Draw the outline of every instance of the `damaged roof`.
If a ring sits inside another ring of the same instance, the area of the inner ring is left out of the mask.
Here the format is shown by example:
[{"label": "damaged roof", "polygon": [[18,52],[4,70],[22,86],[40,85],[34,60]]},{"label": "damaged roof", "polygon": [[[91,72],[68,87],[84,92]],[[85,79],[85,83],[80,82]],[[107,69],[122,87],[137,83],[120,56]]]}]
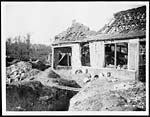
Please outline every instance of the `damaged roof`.
[{"label": "damaged roof", "polygon": [[84,40],[82,39],[86,38],[87,34],[88,36],[92,35],[95,35],[96,33],[96,31],[91,31],[90,28],[82,24],[77,22],[74,20],[73,21],[71,27],[67,28],[67,30],[62,32],[62,33],[59,34],[55,36],[55,40],[58,41],[71,41],[75,40],[73,41],[78,40]]},{"label": "damaged roof", "polygon": [[70,27],[65,31],[55,36],[55,40],[53,43],[53,44],[66,43],[77,43],[91,41],[105,40],[120,39],[136,38],[145,37],[146,33],[146,6],[141,6],[141,7],[130,9],[129,9],[125,11],[121,11],[117,13],[114,14],[114,16],[110,22],[103,27],[98,31],[92,31],[86,26],[80,23],[73,21],[72,26]]},{"label": "damaged roof", "polygon": [[146,6],[141,6],[143,7],[133,8],[135,9],[130,9],[125,11],[121,11],[117,13],[114,14],[114,16],[111,21],[100,30],[97,32],[101,34],[102,33],[108,33],[106,34],[112,33],[116,33],[114,32],[121,33],[127,33],[133,31],[138,31],[140,30],[145,31],[146,29]]}]

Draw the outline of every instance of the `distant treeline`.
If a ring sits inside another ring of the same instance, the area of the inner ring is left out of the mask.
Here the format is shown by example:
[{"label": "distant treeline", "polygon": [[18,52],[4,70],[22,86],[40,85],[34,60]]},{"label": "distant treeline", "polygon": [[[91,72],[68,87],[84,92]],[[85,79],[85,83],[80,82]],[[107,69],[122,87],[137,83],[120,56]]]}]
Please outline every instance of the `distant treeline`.
[{"label": "distant treeline", "polygon": [[51,60],[48,61],[48,57],[51,53],[51,47],[49,46],[47,46],[43,44],[31,44],[30,41],[30,36],[31,38],[30,34],[27,34],[27,35],[23,37],[19,36],[17,36],[13,38],[7,38],[6,43],[6,56],[9,58],[17,59],[19,60],[28,61],[32,59],[32,60],[36,60],[38,59],[45,63],[47,63]]},{"label": "distant treeline", "polygon": [[34,60],[38,59],[45,63],[50,63],[51,61],[51,60],[47,58],[50,57],[51,59],[51,52],[52,54],[51,46],[47,46],[43,44],[32,44],[30,48],[31,48],[31,52],[29,53],[31,53],[30,58]]}]

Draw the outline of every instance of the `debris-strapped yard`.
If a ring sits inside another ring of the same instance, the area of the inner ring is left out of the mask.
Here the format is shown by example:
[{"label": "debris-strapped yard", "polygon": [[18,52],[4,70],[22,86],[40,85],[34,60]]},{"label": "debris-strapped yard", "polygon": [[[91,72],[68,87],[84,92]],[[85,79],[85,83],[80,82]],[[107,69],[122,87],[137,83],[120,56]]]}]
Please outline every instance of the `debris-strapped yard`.
[{"label": "debris-strapped yard", "polygon": [[105,80],[107,79],[96,79],[87,85],[76,95],[72,98],[71,97],[69,111],[145,111],[146,109],[146,101],[145,92],[146,94],[145,84],[144,84],[140,82],[133,81],[117,82],[109,82]]},{"label": "debris-strapped yard", "polygon": [[55,73],[51,68],[49,68],[44,71],[43,71],[31,68],[33,67],[31,63],[22,61],[7,67],[7,74],[6,95],[6,107],[7,111],[64,111],[68,110],[70,98],[78,92],[78,90],[68,89],[71,88],[80,88],[80,86],[73,80],[62,79],[59,74]]},{"label": "debris-strapped yard", "polygon": [[[146,111],[146,90],[145,83],[138,81],[129,80],[127,81],[122,81],[118,79],[107,78],[105,75],[98,75],[100,74],[94,76],[85,72],[86,73],[79,72],[75,74],[68,73],[68,70],[63,69],[63,71],[59,70],[56,71],[48,66],[44,65],[41,61],[31,62],[16,62],[12,65],[7,67],[6,70],[6,107],[7,111],[69,111],[131,111]],[[102,33],[110,33],[114,32],[125,33],[140,30],[145,30],[146,18],[145,11],[145,7],[120,12],[114,15],[114,20],[99,31],[98,32],[92,31],[87,27],[79,23],[73,22],[72,26],[65,31],[55,36],[56,42],[63,41],[69,41],[84,40],[86,36],[94,35]],[[81,53],[82,65],[90,66],[89,59],[89,45],[86,43],[82,43],[81,48],[82,46]],[[63,53],[61,48],[59,63],[58,65],[62,65],[66,61],[64,64],[70,66],[70,56],[71,52],[66,52],[64,47],[64,51]],[[64,57],[69,59],[60,59]],[[142,60],[146,60],[144,59],[141,57]],[[142,66],[141,69],[144,71]],[[125,59],[125,64],[127,63]],[[68,63],[66,60],[69,60]]]},{"label": "debris-strapped yard", "polygon": [[[109,80],[105,77],[93,78],[90,80],[85,82],[85,79],[89,77],[87,74],[83,73],[74,75],[68,74],[66,69],[66,75],[63,75],[65,71],[61,72],[58,71],[57,73],[50,68],[46,69],[45,71],[41,71],[36,69],[32,69],[32,64],[25,62],[19,62],[7,68],[7,77],[8,75],[10,80],[13,76],[12,82],[7,82],[6,89],[6,103],[8,111],[38,111],[36,110],[43,111],[67,111],[69,108],[69,111],[85,111],[89,110],[94,111],[101,111],[105,110],[110,111],[117,111],[115,110],[124,111],[129,111],[146,110],[146,97],[145,93],[146,91],[145,87],[145,83],[133,81],[124,81],[124,82],[117,80]],[[27,70],[23,71],[24,77],[19,74],[23,68]],[[22,64],[20,69],[19,65]]]}]

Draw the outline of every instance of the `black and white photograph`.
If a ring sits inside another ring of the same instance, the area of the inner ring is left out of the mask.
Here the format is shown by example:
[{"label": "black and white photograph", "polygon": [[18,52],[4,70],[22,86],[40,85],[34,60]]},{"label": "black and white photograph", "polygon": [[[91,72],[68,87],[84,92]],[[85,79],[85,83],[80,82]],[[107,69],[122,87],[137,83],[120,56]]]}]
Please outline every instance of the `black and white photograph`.
[{"label": "black and white photograph", "polygon": [[2,93],[2,115],[78,115],[149,115],[149,2],[131,1],[115,1],[111,2],[103,1],[94,1],[96,2],[88,1],[81,2],[75,1],[67,1],[63,2],[59,1],[47,2],[23,2],[1,2],[1,63],[2,73],[1,77]]}]

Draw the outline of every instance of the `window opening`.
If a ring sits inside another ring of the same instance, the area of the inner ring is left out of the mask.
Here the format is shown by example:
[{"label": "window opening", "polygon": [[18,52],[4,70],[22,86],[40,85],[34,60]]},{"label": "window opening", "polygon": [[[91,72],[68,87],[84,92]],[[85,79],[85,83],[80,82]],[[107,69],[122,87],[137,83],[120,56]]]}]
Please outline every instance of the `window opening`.
[{"label": "window opening", "polygon": [[122,43],[108,44],[105,44],[105,67],[110,68],[125,69],[127,69],[128,55],[128,43],[124,43],[126,42]]},{"label": "window opening", "polygon": [[81,62],[82,66],[90,66],[90,56],[89,43],[82,43],[80,44],[81,50]]}]

